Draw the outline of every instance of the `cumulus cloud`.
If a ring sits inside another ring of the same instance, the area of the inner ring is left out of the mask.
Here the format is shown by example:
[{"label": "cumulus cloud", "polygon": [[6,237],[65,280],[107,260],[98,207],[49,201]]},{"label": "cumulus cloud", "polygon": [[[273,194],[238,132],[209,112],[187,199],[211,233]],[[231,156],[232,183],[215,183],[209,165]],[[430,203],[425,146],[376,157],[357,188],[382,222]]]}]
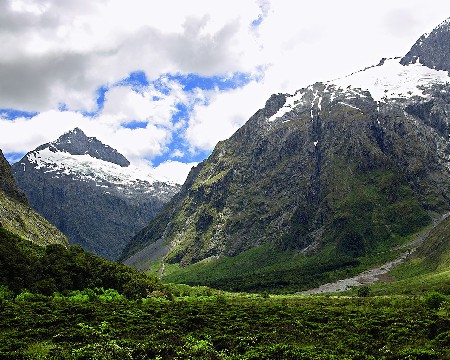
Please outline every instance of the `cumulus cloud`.
[{"label": "cumulus cloud", "polygon": [[236,70],[240,65],[242,34],[241,28],[246,26],[256,6],[252,1],[243,1],[238,15],[227,6],[206,1],[191,1],[188,5],[175,1],[160,2],[143,0],[128,1],[106,0],[95,3],[85,0],[75,2],[47,1],[42,5],[38,1],[10,0],[0,4],[0,39],[2,43],[2,55],[0,59],[0,108],[18,108],[36,111],[45,111],[63,102],[73,110],[83,110],[92,111],[95,104],[95,92],[99,86],[113,83],[125,77],[132,71],[143,70],[152,78],[168,72],[192,72],[204,74],[223,73]]},{"label": "cumulus cloud", "polygon": [[43,112],[31,118],[18,118],[14,120],[0,119],[0,129],[2,149],[5,153],[25,153],[44,143],[55,140],[62,134],[76,127],[81,128],[87,135],[96,137],[101,141],[115,148],[133,162],[137,162],[143,158],[151,158],[162,154],[171,139],[171,131],[165,128],[161,128],[148,123],[145,128],[130,129],[121,127],[105,115],[95,119],[85,117],[79,113],[69,111],[61,112],[52,110],[47,112]]},{"label": "cumulus cloud", "polygon": [[264,106],[267,94],[267,89],[255,80],[241,88],[225,91],[216,90],[208,93],[208,102],[204,103],[198,103],[194,108],[191,114],[185,134],[186,139],[193,149],[197,148],[205,150],[210,150],[216,145],[218,141],[226,139],[230,136],[240,127],[260,108]]},{"label": "cumulus cloud", "polygon": [[152,173],[156,176],[155,177],[162,180],[167,179],[179,184],[183,184],[189,173],[192,168],[198,164],[196,162],[190,163],[185,163],[177,161],[168,160],[162,163],[157,167],[152,169]]},{"label": "cumulus cloud", "polygon": [[[0,40],[3,48],[0,57],[0,108],[40,112],[34,116],[26,118],[0,118],[0,148],[7,153],[26,152],[45,142],[51,141],[76,126],[119,150],[135,164],[154,162],[158,170],[174,176],[177,171],[186,175],[196,153],[210,151],[217,142],[231,136],[273,93],[284,92],[291,93],[316,81],[325,81],[376,63],[383,57],[402,56],[422,33],[429,31],[450,13],[450,2],[442,0],[399,0],[394,3],[389,0],[362,2],[357,0],[314,2],[288,2],[264,0],[238,0],[222,1],[198,0],[182,1],[130,0],[70,1],[0,0]],[[250,80],[226,87],[203,88],[173,78],[193,74],[227,80],[235,73],[245,73]],[[126,81],[130,73],[144,73],[146,82],[137,87]]]}]

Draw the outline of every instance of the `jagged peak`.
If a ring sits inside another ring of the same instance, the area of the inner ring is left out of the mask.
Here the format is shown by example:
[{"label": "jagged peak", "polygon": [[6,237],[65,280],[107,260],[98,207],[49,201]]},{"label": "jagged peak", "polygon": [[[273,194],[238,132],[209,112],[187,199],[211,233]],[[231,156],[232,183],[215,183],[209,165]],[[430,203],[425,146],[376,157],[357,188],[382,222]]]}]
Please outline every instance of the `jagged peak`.
[{"label": "jagged peak", "polygon": [[447,18],[429,33],[422,35],[411,48],[409,52],[401,59],[400,63],[403,65],[407,65],[419,63],[432,69],[442,70],[450,72],[450,18]]},{"label": "jagged peak", "polygon": [[95,137],[88,137],[80,128],[76,127],[60,136],[57,140],[51,142],[40,146],[33,151],[40,151],[45,149],[49,149],[54,152],[60,151],[68,153],[72,155],[89,155],[92,157],[124,167],[130,166],[130,162],[121,154],[116,150],[108,145],[104,144]]}]

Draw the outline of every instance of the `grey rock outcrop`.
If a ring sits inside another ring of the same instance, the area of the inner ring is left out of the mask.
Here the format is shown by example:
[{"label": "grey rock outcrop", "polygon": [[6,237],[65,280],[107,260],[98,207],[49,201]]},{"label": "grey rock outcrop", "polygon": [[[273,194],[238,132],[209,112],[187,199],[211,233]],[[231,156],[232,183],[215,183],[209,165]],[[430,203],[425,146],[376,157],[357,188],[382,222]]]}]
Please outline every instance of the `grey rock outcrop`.
[{"label": "grey rock outcrop", "polygon": [[400,63],[404,65],[411,64],[418,62],[430,68],[438,70],[450,71],[450,56],[449,58],[450,50],[450,17],[433,30],[430,34],[426,34],[420,37],[407,54],[402,59]]},{"label": "grey rock outcrop", "polygon": [[56,141],[48,144],[44,144],[34,150],[37,151],[47,148],[54,152],[65,152],[74,155],[90,155],[91,157],[106,161],[118,165],[122,167],[126,167],[130,165],[130,162],[121,154],[116,150],[109,146],[104,144],[94,137],[87,137],[81,129],[76,128],[59,137]]}]

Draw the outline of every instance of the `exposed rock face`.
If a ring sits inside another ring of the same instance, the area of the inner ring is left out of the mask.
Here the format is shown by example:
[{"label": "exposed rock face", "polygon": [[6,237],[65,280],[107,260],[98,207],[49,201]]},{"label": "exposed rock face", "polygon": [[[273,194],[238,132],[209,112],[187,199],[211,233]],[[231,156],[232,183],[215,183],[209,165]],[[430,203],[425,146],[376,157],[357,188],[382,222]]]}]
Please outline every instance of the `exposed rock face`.
[{"label": "exposed rock face", "polygon": [[36,212],[31,209],[25,196],[18,188],[12,175],[10,166],[0,149],[0,226],[23,238],[34,242],[39,245],[57,244],[68,245],[67,238],[57,229]]},{"label": "exposed rock face", "polygon": [[450,19],[447,19],[429,34],[425,34],[420,37],[408,53],[402,58],[401,62],[403,65],[412,64],[418,62],[430,68],[440,70],[450,71],[450,56],[449,58],[450,50]]},{"label": "exposed rock face", "polygon": [[112,260],[116,259],[129,239],[140,229],[153,218],[178,190],[178,185],[159,181],[130,164],[126,158],[115,150],[94,138],[89,138],[79,129],[75,129],[53,142],[40,146],[35,150],[27,154],[18,162],[12,166],[15,177],[20,187],[25,191],[32,207],[44,216],[59,229],[68,236],[70,243],[80,245],[88,251]]},{"label": "exposed rock face", "polygon": [[442,212],[449,208],[450,190],[450,146],[449,141],[450,77],[436,65],[442,49],[446,48],[446,59],[450,58],[448,23],[440,31],[438,44],[434,45],[436,57],[431,68],[416,62],[396,59],[384,59],[377,65],[332,82],[315,84],[294,93],[273,95],[262,109],[258,111],[229,139],[218,144],[210,157],[193,169],[181,190],[160,215],[138,234],[126,248],[123,257],[128,264],[144,269],[148,261],[164,257],[166,261],[184,265],[223,255],[233,256],[256,246],[269,243],[281,249],[295,248],[305,253],[331,247],[335,252],[352,256],[367,254],[381,243],[388,243],[392,239],[412,233],[429,222],[429,211]]}]

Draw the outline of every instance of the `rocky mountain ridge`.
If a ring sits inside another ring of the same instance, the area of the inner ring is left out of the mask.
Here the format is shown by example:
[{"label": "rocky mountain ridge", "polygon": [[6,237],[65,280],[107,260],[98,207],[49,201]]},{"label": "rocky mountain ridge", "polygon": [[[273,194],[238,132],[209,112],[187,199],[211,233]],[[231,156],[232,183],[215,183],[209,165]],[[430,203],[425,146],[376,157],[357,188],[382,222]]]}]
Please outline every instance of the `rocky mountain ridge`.
[{"label": "rocky mountain ridge", "polygon": [[52,142],[40,146],[27,154],[19,161],[12,166],[15,178],[29,199],[31,206],[67,235],[71,244],[79,244],[88,251],[109,259],[115,259],[121,253],[126,242],[162,208],[179,189],[179,185],[158,180],[146,172],[130,164],[128,160],[114,149],[94,138],[86,136],[80,129],[76,128]]},{"label": "rocky mountain ridge", "polygon": [[55,153],[59,152],[66,153],[73,155],[88,155],[93,158],[101,160],[118,165],[122,167],[126,167],[130,165],[130,162],[121,154],[116,150],[107,145],[104,144],[94,137],[87,137],[83,131],[79,128],[75,128],[59,137],[57,140],[47,144],[44,144],[36,148],[34,152],[38,152],[47,149]]},{"label": "rocky mountain ridge", "polygon": [[[123,257],[126,263],[144,269],[154,259],[184,266],[244,253],[258,246],[269,245],[277,249],[296,249],[301,256],[321,252],[335,258],[353,258],[369,254],[379,248],[393,246],[402,238],[418,230],[430,222],[430,214],[448,211],[450,196],[450,146],[449,141],[450,77],[436,65],[450,56],[450,50],[443,54],[437,49],[430,67],[416,61],[404,64],[406,58],[384,59],[377,65],[343,78],[325,83],[316,83],[293,94],[272,95],[263,109],[258,110],[231,138],[218,144],[209,158],[192,170],[181,190],[157,218],[139,233],[126,248]],[[443,34],[436,49],[450,43],[447,31],[441,26],[435,31]],[[432,32],[427,39],[438,38]],[[424,40],[422,46],[433,46]]]}]

